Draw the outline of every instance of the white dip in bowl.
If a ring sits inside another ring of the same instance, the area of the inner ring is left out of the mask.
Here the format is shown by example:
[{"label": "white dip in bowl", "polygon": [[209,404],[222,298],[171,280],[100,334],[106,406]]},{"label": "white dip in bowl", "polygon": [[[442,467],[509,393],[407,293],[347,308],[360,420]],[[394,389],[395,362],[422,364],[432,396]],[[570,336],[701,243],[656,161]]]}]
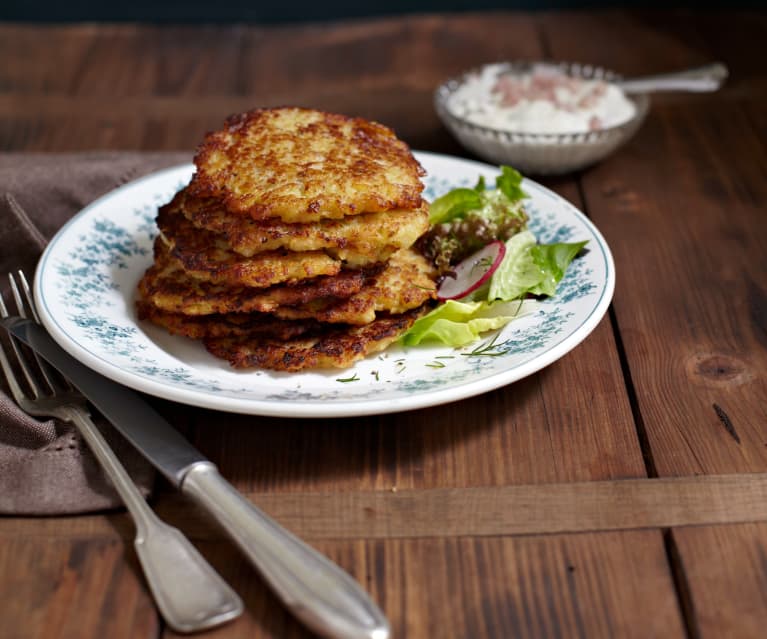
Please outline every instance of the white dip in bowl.
[{"label": "white dip in bowl", "polygon": [[649,97],[643,94],[626,95],[617,84],[622,78],[609,70],[597,66],[572,62],[504,62],[488,64],[445,81],[435,90],[435,108],[442,122],[466,148],[485,160],[510,165],[524,172],[538,174],[560,174],[584,168],[606,157],[631,138],[641,125],[649,108]]},{"label": "white dip in bowl", "polygon": [[449,99],[447,105],[453,114],[475,124],[501,130],[543,134],[564,133],[577,133],[599,130],[625,123],[635,115],[637,109],[617,85],[601,79],[586,79],[569,75],[557,66],[542,63],[532,65],[527,71],[512,69],[500,64],[486,65],[475,75],[468,77]]}]

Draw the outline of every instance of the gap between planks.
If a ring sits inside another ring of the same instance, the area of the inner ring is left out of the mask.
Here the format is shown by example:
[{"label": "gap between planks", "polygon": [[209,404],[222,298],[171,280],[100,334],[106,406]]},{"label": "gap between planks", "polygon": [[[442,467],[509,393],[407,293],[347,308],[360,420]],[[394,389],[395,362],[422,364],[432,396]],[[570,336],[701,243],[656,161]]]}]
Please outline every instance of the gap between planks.
[{"label": "gap between planks", "polygon": [[[553,534],[696,526],[767,521],[767,473],[651,479],[632,479],[586,482],[465,488],[446,488],[329,493],[245,493],[249,499],[297,535],[307,539],[369,539]],[[115,535],[132,536],[132,526],[125,515],[110,514],[87,517],[7,518],[0,520],[0,537],[27,536],[65,537]],[[160,515],[195,538],[215,538],[220,534],[180,495],[163,495],[156,507]]]}]

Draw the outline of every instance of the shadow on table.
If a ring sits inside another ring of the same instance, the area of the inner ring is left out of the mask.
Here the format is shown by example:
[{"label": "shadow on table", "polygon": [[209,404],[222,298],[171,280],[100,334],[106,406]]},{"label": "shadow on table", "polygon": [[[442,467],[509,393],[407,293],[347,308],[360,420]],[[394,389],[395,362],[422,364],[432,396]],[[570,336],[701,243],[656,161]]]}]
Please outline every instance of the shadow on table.
[{"label": "shadow on table", "polygon": [[481,485],[504,483],[497,468],[479,467],[475,460],[489,458],[515,446],[507,439],[517,434],[522,438],[530,423],[539,425],[545,418],[538,388],[545,371],[519,382],[476,397],[422,410],[368,417],[321,419],[285,419],[224,414],[210,411],[198,411],[193,422],[194,444],[219,466],[222,474],[244,492],[377,490],[381,489]]}]

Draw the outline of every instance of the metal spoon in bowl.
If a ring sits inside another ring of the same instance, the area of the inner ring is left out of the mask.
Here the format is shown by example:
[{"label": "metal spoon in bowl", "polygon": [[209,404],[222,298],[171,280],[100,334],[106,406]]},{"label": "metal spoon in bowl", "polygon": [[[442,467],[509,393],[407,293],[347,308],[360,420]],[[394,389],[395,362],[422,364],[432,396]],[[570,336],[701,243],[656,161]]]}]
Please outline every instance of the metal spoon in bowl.
[{"label": "metal spoon in bowl", "polygon": [[614,83],[627,94],[645,93],[663,91],[713,92],[719,89],[729,74],[727,67],[721,63],[717,62],[697,68],[681,71],[622,80]]}]

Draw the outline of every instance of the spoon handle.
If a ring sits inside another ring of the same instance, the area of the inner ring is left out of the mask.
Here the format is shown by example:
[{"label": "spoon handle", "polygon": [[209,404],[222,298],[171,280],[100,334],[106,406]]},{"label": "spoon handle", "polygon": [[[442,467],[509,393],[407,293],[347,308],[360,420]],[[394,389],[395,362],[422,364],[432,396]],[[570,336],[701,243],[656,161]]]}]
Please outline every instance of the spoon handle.
[{"label": "spoon handle", "polygon": [[661,91],[675,91],[710,92],[718,90],[728,76],[728,68],[723,64],[718,62],[701,67],[678,72],[626,79],[617,83],[620,88],[626,93],[643,93]]}]

